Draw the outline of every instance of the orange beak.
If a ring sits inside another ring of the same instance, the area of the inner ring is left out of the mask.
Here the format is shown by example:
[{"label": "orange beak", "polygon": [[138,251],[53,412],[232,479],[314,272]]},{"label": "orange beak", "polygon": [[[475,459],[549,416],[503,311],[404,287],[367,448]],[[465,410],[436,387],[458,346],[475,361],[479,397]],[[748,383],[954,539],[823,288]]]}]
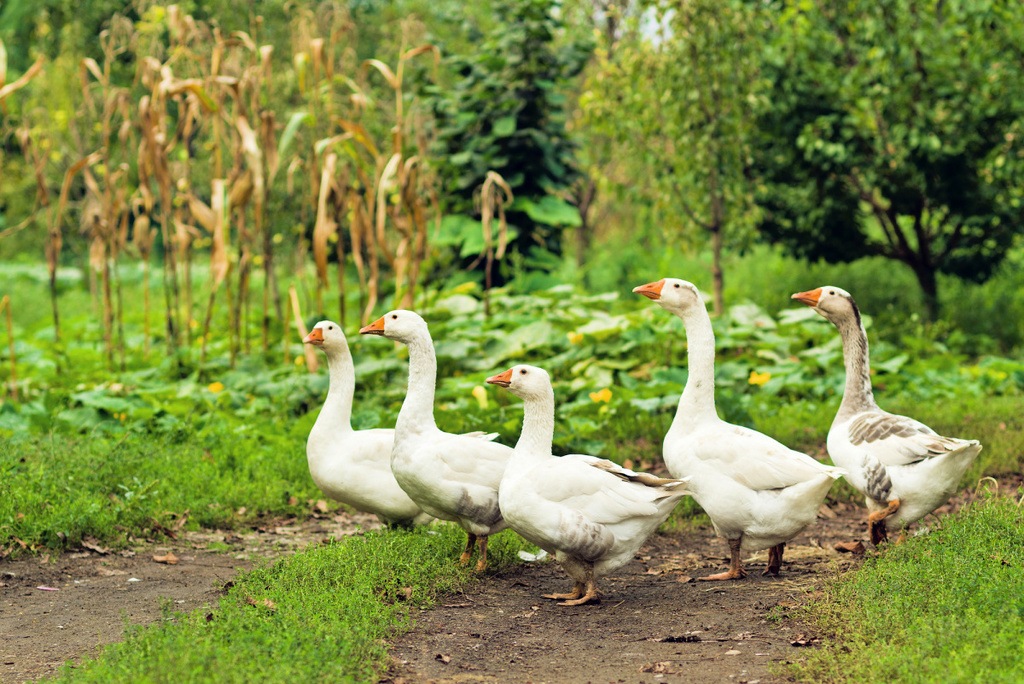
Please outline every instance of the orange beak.
[{"label": "orange beak", "polygon": [[636,287],[631,291],[656,301],[661,298],[661,293],[665,283],[664,279]]},{"label": "orange beak", "polygon": [[822,288],[819,287],[813,290],[793,294],[790,298],[799,301],[811,307],[816,307],[822,293]]},{"label": "orange beak", "polygon": [[360,334],[380,335],[384,335],[385,318],[381,317],[369,325],[362,327],[359,331]]},{"label": "orange beak", "polygon": [[504,372],[485,379],[487,383],[497,385],[506,388],[510,386],[512,375],[512,369],[509,369]]},{"label": "orange beak", "polygon": [[312,344],[316,346],[321,346],[324,341],[323,333],[321,328],[315,328],[304,337],[303,342],[306,344]]}]

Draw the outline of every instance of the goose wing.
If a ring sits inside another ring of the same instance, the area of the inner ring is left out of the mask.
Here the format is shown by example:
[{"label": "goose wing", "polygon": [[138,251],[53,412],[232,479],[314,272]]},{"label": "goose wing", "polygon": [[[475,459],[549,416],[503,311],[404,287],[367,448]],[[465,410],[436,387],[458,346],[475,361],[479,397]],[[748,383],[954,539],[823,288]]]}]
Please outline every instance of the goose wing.
[{"label": "goose wing", "polygon": [[614,524],[630,518],[658,514],[658,502],[669,497],[680,497],[686,494],[684,481],[657,477],[646,473],[637,473],[604,459],[586,455],[576,454],[549,460],[532,475],[537,494],[546,500],[579,512],[588,520],[602,524]]},{"label": "goose wing", "polygon": [[701,461],[745,486],[756,491],[780,489],[807,481],[824,473],[832,473],[837,477],[842,474],[842,470],[821,463],[807,455],[790,449],[767,435],[745,427],[725,424],[712,435],[700,435],[695,448],[696,455]]},{"label": "goose wing", "polygon": [[845,435],[848,442],[856,448],[865,450],[885,466],[907,465],[929,458],[957,451],[977,442],[941,436],[924,424],[908,417],[880,411],[867,411],[856,416],[846,425]]}]

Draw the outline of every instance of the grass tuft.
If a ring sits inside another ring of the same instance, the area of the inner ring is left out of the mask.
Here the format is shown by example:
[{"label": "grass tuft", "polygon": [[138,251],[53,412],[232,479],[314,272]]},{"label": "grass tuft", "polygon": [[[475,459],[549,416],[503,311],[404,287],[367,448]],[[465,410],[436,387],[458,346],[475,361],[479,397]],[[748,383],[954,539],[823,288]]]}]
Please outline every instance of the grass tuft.
[{"label": "grass tuft", "polygon": [[816,682],[970,681],[1017,682],[1024,667],[1024,528],[1024,510],[1015,499],[990,495],[945,519],[932,532],[885,549],[879,556],[867,560],[862,568],[827,586],[821,598],[808,606],[806,616],[820,626],[829,637],[820,649],[810,651],[806,661],[792,665],[788,673],[801,681]]},{"label": "grass tuft", "polygon": [[[108,646],[97,658],[77,665],[66,663],[56,682],[209,682],[302,681],[375,682],[387,666],[387,641],[411,627],[417,610],[431,606],[440,595],[467,589],[475,580],[473,573],[455,563],[466,535],[454,525],[444,524],[427,529],[378,531],[315,547],[266,567],[240,575],[215,608],[168,614],[161,625],[129,628],[126,641]],[[517,563],[516,552],[525,546],[514,533],[507,531],[493,537],[489,547],[490,573]]]}]

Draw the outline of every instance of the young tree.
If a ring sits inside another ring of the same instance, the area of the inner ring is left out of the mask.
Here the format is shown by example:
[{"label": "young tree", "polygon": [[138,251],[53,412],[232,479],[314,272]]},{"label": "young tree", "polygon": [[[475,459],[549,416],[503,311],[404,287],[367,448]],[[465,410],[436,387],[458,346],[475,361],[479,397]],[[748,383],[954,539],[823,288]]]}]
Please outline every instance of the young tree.
[{"label": "young tree", "polygon": [[765,210],[764,233],[798,255],[838,262],[876,254],[910,266],[922,289],[931,319],[939,312],[936,274],[944,272],[979,281],[988,277],[1006,255],[1024,215],[1020,189],[1024,176],[1021,126],[1024,121],[1024,59],[1020,58],[1024,23],[1017,0],[996,0],[984,3],[938,0],[851,1],[840,3],[787,3],[776,12],[777,26],[765,66],[772,85],[771,105],[760,121],[762,143],[758,161],[767,183],[760,201]]},{"label": "young tree", "polygon": [[579,74],[589,57],[590,45],[579,41],[556,42],[561,27],[556,15],[557,0],[510,0],[495,7],[496,21],[471,54],[454,55],[444,60],[448,71],[457,75],[454,82],[430,90],[437,122],[436,152],[441,159],[439,166],[447,191],[447,209],[454,214],[478,215],[473,199],[491,172],[497,172],[508,184],[516,201],[507,212],[508,223],[519,231],[510,248],[524,255],[535,245],[557,254],[561,252],[561,229],[567,218],[577,219],[572,208],[550,196],[566,189],[577,175],[573,144],[566,130],[565,82]]},{"label": "young tree", "polygon": [[710,238],[713,256],[712,274],[715,312],[724,311],[722,251],[727,241],[739,241],[751,232],[756,212],[748,174],[759,89],[761,10],[758,5],[737,0],[665,0],[652,4],[640,21],[656,21],[657,30],[641,29],[630,44],[620,46],[595,73],[583,101],[592,124],[615,134],[622,153],[638,161],[630,182],[647,191],[652,201],[662,206],[662,213],[677,217],[678,229],[686,234],[694,230]]}]

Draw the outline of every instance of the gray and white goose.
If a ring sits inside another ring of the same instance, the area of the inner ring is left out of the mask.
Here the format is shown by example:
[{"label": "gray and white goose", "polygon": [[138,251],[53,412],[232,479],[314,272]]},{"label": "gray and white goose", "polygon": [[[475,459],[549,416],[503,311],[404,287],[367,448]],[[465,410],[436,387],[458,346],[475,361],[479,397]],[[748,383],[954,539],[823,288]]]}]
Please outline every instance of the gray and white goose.
[{"label": "gray and white goose", "polygon": [[929,427],[909,417],[889,413],[879,408],[875,401],[871,384],[867,335],[857,305],[849,292],[834,286],[825,286],[794,294],[792,298],[805,304],[835,325],[842,339],[846,379],[842,400],[827,437],[828,452],[834,462],[848,471],[847,481],[865,495],[871,541],[877,544],[887,539],[887,520],[897,523],[904,529],[944,504],[955,491],[962,477],[982,449],[978,441],[940,436]]},{"label": "gray and white goose", "polygon": [[505,387],[524,400],[524,419],[522,432],[504,472],[499,491],[499,501],[504,518],[516,532],[554,556],[574,581],[573,591],[565,594],[549,594],[544,597],[563,601],[561,605],[580,605],[598,599],[597,580],[631,561],[638,549],[668,516],[677,502],[688,494],[683,480],[663,478],[625,468],[606,459],[580,454],[557,457],[552,454],[554,423],[554,395],[549,375],[541,367],[518,365],[487,379],[488,383]]}]

